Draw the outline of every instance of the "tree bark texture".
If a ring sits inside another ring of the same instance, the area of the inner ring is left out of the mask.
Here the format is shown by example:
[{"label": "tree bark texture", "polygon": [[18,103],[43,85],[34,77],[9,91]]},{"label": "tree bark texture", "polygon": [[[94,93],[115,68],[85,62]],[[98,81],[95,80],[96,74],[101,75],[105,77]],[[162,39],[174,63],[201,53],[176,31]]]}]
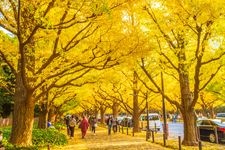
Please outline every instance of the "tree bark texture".
[{"label": "tree bark texture", "polygon": [[47,128],[48,114],[47,106],[44,104],[43,103],[39,112],[39,113],[38,128],[42,129],[46,129]]},{"label": "tree bark texture", "polygon": [[198,145],[197,136],[196,121],[196,117],[194,111],[195,110],[189,110],[191,111],[187,111],[183,113],[182,113],[184,121],[184,138],[182,144],[185,145],[190,146],[190,145],[194,146]]},{"label": "tree bark texture", "polygon": [[34,118],[34,108],[35,104],[33,99],[32,96],[33,93],[27,89],[25,87],[23,84],[21,75],[18,74],[17,76],[15,93],[14,104],[13,119],[11,136],[10,137],[10,142],[15,145],[21,146],[25,146],[26,147],[32,145],[32,133]]}]

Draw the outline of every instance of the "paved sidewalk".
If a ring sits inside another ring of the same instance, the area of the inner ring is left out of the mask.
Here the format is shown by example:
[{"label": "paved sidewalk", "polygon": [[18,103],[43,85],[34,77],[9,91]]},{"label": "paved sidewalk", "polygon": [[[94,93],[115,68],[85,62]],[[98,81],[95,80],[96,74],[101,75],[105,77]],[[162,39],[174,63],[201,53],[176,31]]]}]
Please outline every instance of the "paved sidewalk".
[{"label": "paved sidewalk", "polygon": [[81,139],[81,133],[79,129],[75,129],[75,138],[73,139],[69,139],[69,142],[67,146],[50,149],[53,150],[59,149],[68,150],[150,150],[148,149],[155,150],[169,150],[169,148],[166,148],[156,144],[154,144],[150,142],[146,142],[144,138],[137,137],[133,137],[129,135],[118,133],[113,133],[109,136],[108,134],[107,136],[107,129],[99,127],[98,127],[96,131],[96,135],[95,135],[90,131],[89,130],[85,139]]}]

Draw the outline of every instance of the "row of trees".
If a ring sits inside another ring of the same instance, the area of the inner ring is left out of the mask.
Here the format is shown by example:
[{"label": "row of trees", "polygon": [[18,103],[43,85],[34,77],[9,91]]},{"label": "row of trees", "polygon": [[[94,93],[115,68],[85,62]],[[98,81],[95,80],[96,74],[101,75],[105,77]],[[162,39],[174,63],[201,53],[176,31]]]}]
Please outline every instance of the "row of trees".
[{"label": "row of trees", "polygon": [[[224,61],[223,39],[224,35],[223,21],[224,17],[223,2],[200,1],[176,0],[172,3],[159,0],[141,1],[128,1],[96,0],[92,1],[80,0],[76,1],[70,0],[36,0],[29,2],[18,0],[5,0],[0,2],[0,26],[4,29],[0,34],[0,55],[3,62],[7,64],[15,77],[15,84],[12,132],[10,142],[19,146],[30,146],[31,142],[35,104],[39,105],[41,111],[39,117],[41,121],[39,127],[45,127],[49,112],[51,107],[58,112],[65,113],[61,105],[66,103],[70,106],[89,106],[100,109],[102,116],[107,106],[112,107],[115,117],[121,108],[133,115],[135,121],[139,116],[144,110],[146,100],[153,101],[162,95],[181,112],[184,120],[184,136],[183,145],[197,145],[197,139],[194,110],[199,98],[199,93],[203,91],[216,76],[219,82],[223,73]],[[84,91],[94,91],[90,98],[80,93],[79,87],[83,87]],[[160,75],[163,71],[166,87],[164,93],[161,87],[161,79]],[[92,86],[84,86],[90,83],[97,83]],[[110,79],[108,83],[100,78]],[[134,123],[136,130],[139,122]],[[160,107],[159,103],[154,104]]]},{"label": "row of trees", "polygon": [[[135,76],[140,76],[138,77],[147,90],[157,94],[158,92],[165,97],[169,103],[173,104],[182,114],[184,121],[184,137],[183,144],[188,145],[197,145],[196,122],[196,116],[195,107],[198,101],[202,106],[203,108],[207,106],[209,110],[213,108],[213,104],[223,92],[219,88],[213,90],[213,87],[218,86],[218,80],[224,80],[220,77],[224,74],[224,63],[223,36],[223,25],[220,23],[224,13],[221,9],[221,2],[217,2],[213,4],[210,2],[202,2],[174,1],[174,3],[170,3],[158,1],[151,1],[149,5],[145,5],[143,8],[148,18],[144,20],[154,32],[150,32],[148,35],[154,45],[152,46],[150,54],[146,56],[142,55],[138,57],[135,57],[136,64],[132,66],[139,66],[145,75],[143,78],[141,74],[137,75],[137,67],[132,68],[134,75],[132,93],[133,101],[130,100],[126,101],[124,97],[127,89],[126,87],[118,93],[118,89],[121,89],[121,85],[117,83],[116,87],[114,82],[110,93],[100,87],[101,94],[97,93],[105,100],[110,99],[112,106],[116,103],[132,114],[135,122],[143,109],[139,109],[139,105],[143,105],[143,99],[138,102],[137,99],[138,99],[137,95],[141,90],[137,88],[137,81]],[[144,28],[137,10],[133,6],[130,10],[130,20],[126,21],[134,27]],[[161,87],[160,76],[161,72],[163,72],[166,79],[167,88],[164,93]],[[203,96],[204,92],[215,95],[207,97],[210,101],[206,102]],[[146,55],[145,47],[137,47],[138,48],[142,48],[142,52]],[[134,122],[135,127],[139,124]],[[127,109],[131,108],[132,112]],[[129,60],[129,64],[131,64],[131,60]],[[124,84],[124,80],[120,82]],[[130,103],[132,107],[128,107]]]}]

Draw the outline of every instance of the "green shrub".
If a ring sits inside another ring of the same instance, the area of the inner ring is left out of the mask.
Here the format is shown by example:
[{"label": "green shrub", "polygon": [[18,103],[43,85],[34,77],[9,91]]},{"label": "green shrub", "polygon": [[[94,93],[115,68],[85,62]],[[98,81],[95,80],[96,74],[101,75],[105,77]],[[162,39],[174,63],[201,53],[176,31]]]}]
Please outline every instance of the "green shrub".
[{"label": "green shrub", "polygon": [[3,128],[1,129],[3,133],[3,138],[7,140],[10,138],[11,130],[11,128],[7,127],[8,128]]},{"label": "green shrub", "polygon": [[66,128],[65,124],[63,123],[57,122],[59,123],[55,123],[54,126],[57,130],[61,130]]},{"label": "green shrub", "polygon": [[17,148],[13,146],[13,145],[8,142],[10,136],[11,130],[10,128],[3,128],[2,130],[4,139],[3,140],[3,144],[6,148],[7,149],[11,150],[12,149],[18,150],[22,149],[25,150],[34,150],[39,148],[37,147],[40,147],[50,145],[63,145],[67,144],[67,140],[66,136],[62,133],[61,133],[57,130],[52,128],[44,129],[33,129],[33,134],[32,138],[33,146],[28,148],[21,148],[23,147]]},{"label": "green shrub", "polygon": [[67,144],[67,140],[66,136],[62,133],[61,134],[58,130],[51,128],[47,128],[49,129],[34,129],[33,132],[33,136],[32,141],[34,145],[40,146],[49,145],[47,144],[54,145],[63,145]]}]

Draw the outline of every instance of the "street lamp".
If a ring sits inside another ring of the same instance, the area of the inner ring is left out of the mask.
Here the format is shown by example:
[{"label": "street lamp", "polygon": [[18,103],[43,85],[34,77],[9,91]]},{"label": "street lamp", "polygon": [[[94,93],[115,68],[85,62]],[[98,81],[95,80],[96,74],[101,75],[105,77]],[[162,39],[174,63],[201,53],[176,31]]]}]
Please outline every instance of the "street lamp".
[{"label": "street lamp", "polygon": [[146,102],[146,110],[147,116],[146,114],[147,120],[146,118],[147,122],[146,133],[146,142],[149,138],[149,115],[148,102],[148,94],[147,92],[145,96]]},{"label": "street lamp", "polygon": [[163,74],[161,71],[161,81],[162,95],[162,103],[163,117],[163,137],[164,145],[166,145],[166,140],[168,137],[168,128],[167,123],[166,112],[165,107],[164,92],[164,83],[163,78]]}]

